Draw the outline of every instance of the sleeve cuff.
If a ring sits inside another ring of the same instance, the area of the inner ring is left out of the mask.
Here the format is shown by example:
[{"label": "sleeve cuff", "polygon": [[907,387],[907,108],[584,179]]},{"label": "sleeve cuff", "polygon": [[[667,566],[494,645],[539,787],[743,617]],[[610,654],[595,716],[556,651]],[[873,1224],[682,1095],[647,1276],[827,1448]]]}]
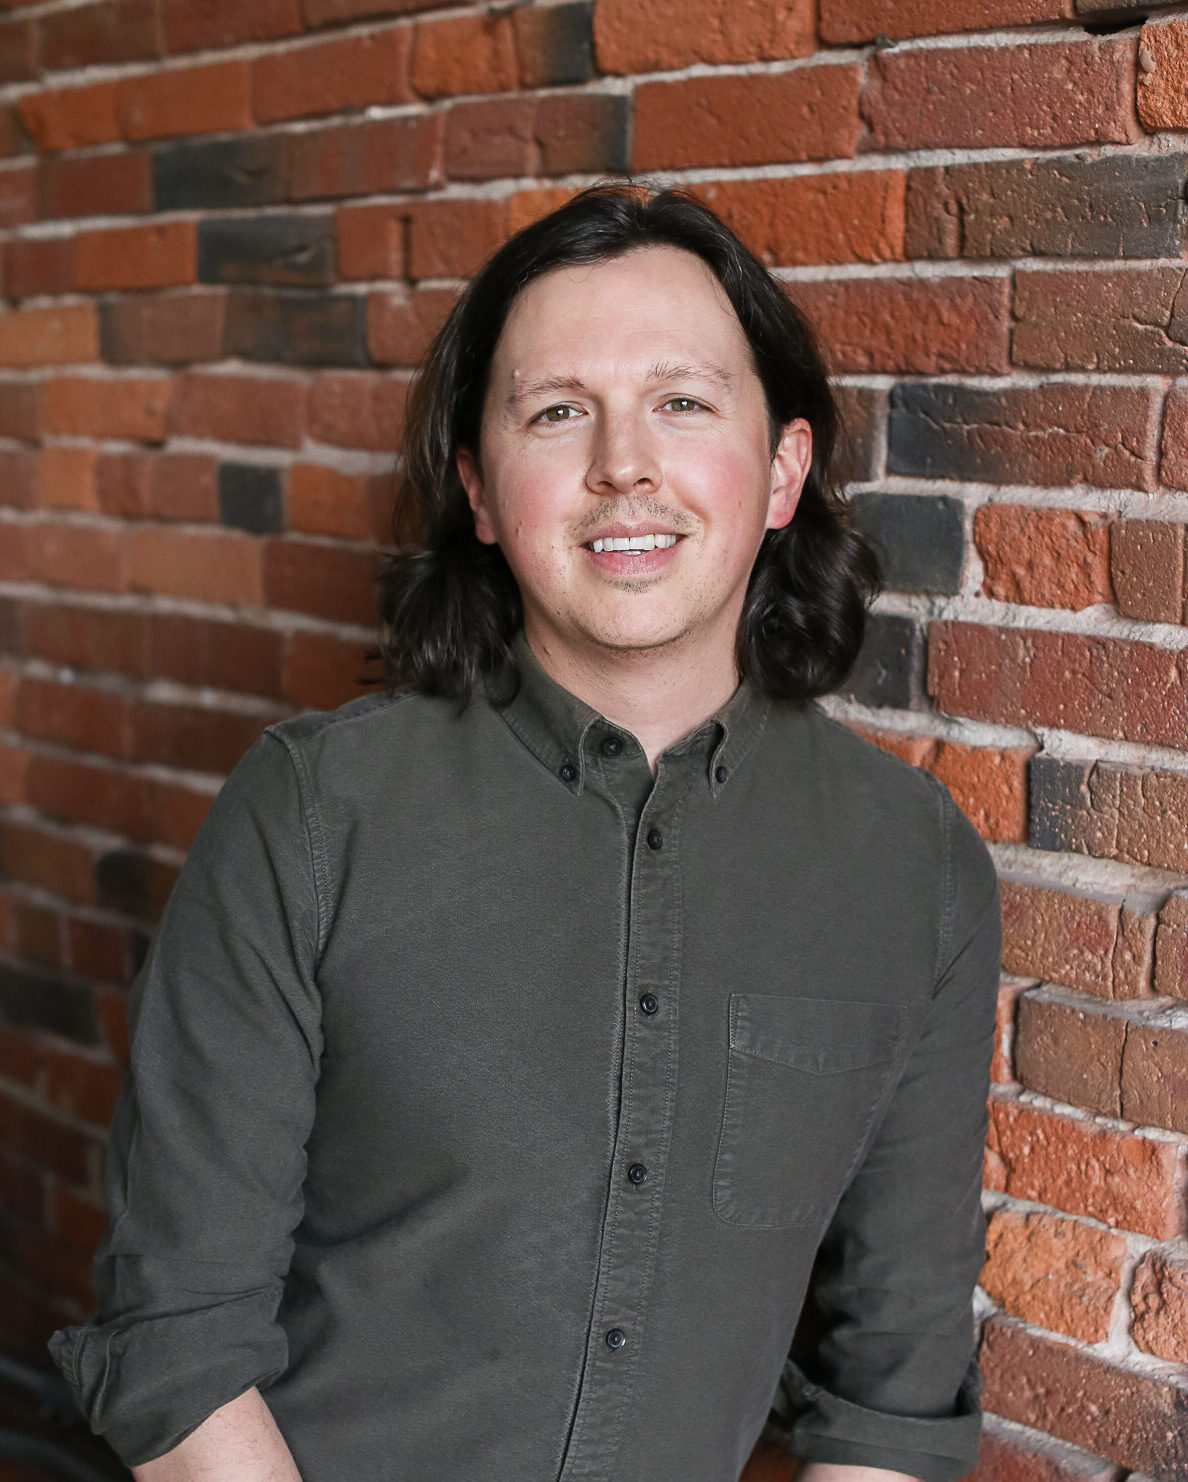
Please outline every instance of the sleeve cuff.
[{"label": "sleeve cuff", "polygon": [[283,1374],[289,1357],[284,1332],[274,1321],[277,1293],[271,1290],[250,1293],[212,1307],[145,1319],[125,1319],[58,1329],[47,1342],[50,1354],[69,1385],[91,1430],[104,1438],[126,1466],[140,1465],[170,1451],[216,1410],[256,1385],[261,1388]]},{"label": "sleeve cuff", "polygon": [[791,1450],[799,1459],[896,1470],[926,1482],[958,1482],[977,1466],[981,1426],[982,1375],[972,1361],[958,1390],[953,1416],[938,1418],[909,1417],[869,1409],[832,1393],[812,1382],[790,1358],[785,1365],[773,1411],[787,1431]]}]

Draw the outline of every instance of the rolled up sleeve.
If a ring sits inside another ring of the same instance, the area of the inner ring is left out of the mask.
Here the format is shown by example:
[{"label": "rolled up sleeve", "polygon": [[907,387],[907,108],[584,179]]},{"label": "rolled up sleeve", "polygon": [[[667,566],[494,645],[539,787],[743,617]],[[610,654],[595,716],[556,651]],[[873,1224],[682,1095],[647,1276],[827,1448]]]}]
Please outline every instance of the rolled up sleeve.
[{"label": "rolled up sleeve", "polygon": [[976,1466],[981,1419],[972,1300],[984,1256],[985,1225],[981,1201],[983,1151],[1001,954],[1001,917],[997,876],[989,850],[939,782],[942,816],[942,903],[937,975],[926,1018],[885,1115],[823,1238],[813,1281],[813,1299],[822,1325],[815,1346],[788,1359],[773,1405],[773,1422],[786,1432],[790,1451],[806,1460],[884,1468],[932,1482],[955,1482]]},{"label": "rolled up sleeve", "polygon": [[90,1323],[56,1331],[48,1347],[93,1431],[103,1436],[126,1465],[139,1465],[172,1449],[221,1405],[280,1376],[287,1364],[287,1342],[277,1314],[302,1208],[306,1142],[312,1126],[321,1047],[320,1004],[314,974],[324,914],[319,908],[318,837],[296,750],[269,729],[250,747],[213,800],[171,893],[130,997],[131,1064],[110,1131],[105,1176],[109,1222],[94,1260],[99,1312]]}]

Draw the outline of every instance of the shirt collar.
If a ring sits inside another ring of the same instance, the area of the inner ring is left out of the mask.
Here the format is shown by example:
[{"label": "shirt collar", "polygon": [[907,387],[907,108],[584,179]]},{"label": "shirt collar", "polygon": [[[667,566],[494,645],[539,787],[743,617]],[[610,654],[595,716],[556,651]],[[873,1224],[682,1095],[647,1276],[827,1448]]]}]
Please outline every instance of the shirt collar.
[{"label": "shirt collar", "polygon": [[[642,757],[642,747],[626,728],[611,721],[559,684],[544,670],[520,630],[512,642],[510,652],[519,674],[519,685],[511,699],[502,699],[497,685],[487,684],[488,698],[521,741],[562,784],[580,796],[599,751],[613,737]],[[667,749],[661,757],[665,767],[699,770],[712,797],[718,797],[763,729],[771,709],[771,700],[744,678],[727,702],[690,734]]]}]

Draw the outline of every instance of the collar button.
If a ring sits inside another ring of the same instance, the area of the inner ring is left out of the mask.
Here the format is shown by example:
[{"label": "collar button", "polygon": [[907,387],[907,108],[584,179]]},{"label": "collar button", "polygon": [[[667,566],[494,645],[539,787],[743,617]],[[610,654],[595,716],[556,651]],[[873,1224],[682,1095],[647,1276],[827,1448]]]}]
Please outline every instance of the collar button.
[{"label": "collar button", "polygon": [[567,783],[571,783],[575,781],[577,777],[577,769],[572,762],[566,761],[559,767],[559,775],[562,780]]},{"label": "collar button", "polygon": [[617,757],[623,750],[623,739],[616,735],[609,735],[601,741],[600,748],[603,755],[607,757]]}]

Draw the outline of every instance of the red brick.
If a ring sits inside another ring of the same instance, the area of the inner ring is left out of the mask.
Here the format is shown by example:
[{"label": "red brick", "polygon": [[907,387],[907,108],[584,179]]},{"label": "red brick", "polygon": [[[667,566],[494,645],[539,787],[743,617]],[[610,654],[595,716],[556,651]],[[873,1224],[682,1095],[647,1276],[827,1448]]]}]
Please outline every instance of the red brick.
[{"label": "red brick", "polygon": [[1180,1364],[1188,1364],[1188,1261],[1164,1251],[1150,1251],[1142,1260],[1137,1268],[1131,1293],[1133,1317],[1132,1336],[1137,1347],[1158,1357]]},{"label": "red brick", "polygon": [[997,601],[1077,610],[1113,600],[1109,556],[1109,517],[1100,513],[988,503],[976,509],[974,524],[975,540],[985,568],[982,592]]},{"label": "red brick", "polygon": [[207,454],[137,452],[102,456],[97,466],[96,479],[99,507],[106,513],[124,518],[139,519],[143,518],[194,523],[217,523],[219,518],[217,487],[217,459]]},{"label": "red brick", "polygon": [[1003,1191],[1015,1199],[1051,1205],[1065,1212],[1090,1217],[1109,1226],[1168,1240],[1184,1232],[1185,1218],[1179,1173],[1179,1149],[1176,1144],[1106,1127],[1087,1119],[994,1095],[990,1102],[991,1123],[990,1148],[1001,1164]]},{"label": "red brick", "polygon": [[547,94],[537,101],[534,126],[540,161],[535,172],[542,175],[561,175],[573,173],[621,173],[628,169],[629,100],[621,95],[569,92]]},{"label": "red brick", "polygon": [[1069,1105],[1117,1118],[1122,1116],[1121,1095],[1122,1056],[1127,1036],[1127,1021],[1110,1008],[1065,994],[1063,990],[1045,989],[1024,994],[1017,1007],[1014,1060],[1017,1079],[1025,1088]]},{"label": "red brick", "polygon": [[164,442],[172,384],[167,378],[139,378],[55,377],[44,389],[44,417],[46,430],[54,433],[97,438],[123,438],[147,442]]},{"label": "red brick", "polygon": [[1009,285],[1006,279],[961,276],[948,279],[885,278],[800,281],[786,285],[790,297],[804,310],[824,340],[834,373],[907,372],[921,374],[996,373],[1008,370]]},{"label": "red brick", "polygon": [[[282,673],[287,635],[272,628],[259,627],[247,622],[202,621],[190,615],[155,612],[149,618],[148,672],[192,686],[210,686],[258,696],[282,697]],[[164,826],[162,820],[154,818],[154,826],[158,831]]]},{"label": "red brick", "polygon": [[23,122],[40,150],[62,150],[106,143],[118,139],[121,131],[117,108],[118,82],[105,81],[77,88],[44,90],[21,97],[18,106]]},{"label": "red brick", "polygon": [[76,288],[92,292],[123,288],[138,289],[162,288],[193,283],[197,273],[197,239],[195,222],[155,223],[112,230],[81,232],[74,239],[74,280]]},{"label": "red brick", "polygon": [[55,969],[62,967],[62,917],[59,911],[18,899],[14,905],[15,946],[21,959]]},{"label": "red brick", "polygon": [[250,64],[238,59],[206,65],[162,69],[119,83],[118,107],[124,137],[137,140],[248,128],[252,125],[250,77]]},{"label": "red brick", "polygon": [[[30,606],[26,624],[27,651],[51,662],[147,677],[144,615],[124,608],[91,605],[79,600],[68,603],[41,602]],[[67,790],[59,787],[58,771],[64,764],[41,753],[32,760],[29,772],[30,804],[51,816],[69,819],[74,800],[65,803],[60,795]],[[48,771],[52,783],[48,789],[43,783]]]},{"label": "red brick", "polygon": [[614,73],[639,73],[679,69],[697,62],[718,63],[776,60],[808,55],[815,49],[815,4],[813,0],[717,0],[659,0],[643,8],[636,0],[597,0],[594,17],[595,45],[599,70]]},{"label": "red brick", "polygon": [[164,28],[169,51],[174,54],[204,50],[215,50],[241,43],[264,41],[301,32],[302,27],[299,0],[162,0]]},{"label": "red brick", "polygon": [[419,115],[313,129],[294,134],[289,141],[288,194],[295,200],[374,194],[409,189],[424,189],[438,178],[441,120],[438,116]]},{"label": "red brick", "polygon": [[6,1151],[42,1168],[54,1171],[62,1177],[79,1184],[88,1183],[101,1145],[98,1139],[51,1117],[34,1107],[0,1093],[0,1136]]},{"label": "red brick", "polygon": [[986,1385],[984,1406],[993,1413],[1105,1454],[1125,1466],[1170,1479],[1188,1472],[1188,1429],[1183,1424],[1188,1395],[1182,1376],[1169,1377],[1118,1367],[1065,1342],[1032,1334],[1006,1319],[992,1318],[984,1328],[979,1358]]},{"label": "red brick", "polygon": [[40,503],[46,507],[94,510],[98,508],[96,481],[97,450],[91,448],[53,446],[43,449],[40,455],[39,468]]},{"label": "red brick", "polygon": [[1163,483],[1173,488],[1182,489],[1188,488],[1188,387],[1176,387],[1169,391],[1165,402],[1163,431],[1161,449],[1160,475]]},{"label": "red brick", "polygon": [[[38,464],[35,454],[26,450],[0,449],[0,505],[18,508],[32,508],[38,501]],[[15,546],[20,539],[20,528],[7,527],[5,533],[5,543],[13,547],[7,551],[0,569],[4,571],[6,579],[21,580],[22,576]]]},{"label": "red brick", "polygon": [[1004,879],[1000,882],[1004,929],[1003,956],[1005,970],[1022,976],[1040,978],[1107,999],[1128,999],[1151,996],[1155,931],[1155,919],[1112,903]]},{"label": "red brick", "polygon": [[129,586],[133,590],[203,602],[233,603],[259,607],[263,600],[262,542],[250,535],[226,531],[184,532],[165,526],[147,526],[129,532]]},{"label": "red brick", "polygon": [[265,560],[265,596],[268,609],[298,612],[330,621],[368,626],[374,623],[375,605],[373,593],[379,555],[370,548],[355,548],[289,539],[269,540]]},{"label": "red brick", "polygon": [[1012,1085],[1016,1080],[1013,1067],[1015,1016],[1018,999],[1028,986],[1025,980],[1003,979],[1000,984],[996,1007],[995,1051],[991,1068],[991,1081],[996,1085]]},{"label": "red brick", "polygon": [[328,633],[299,629],[291,635],[290,650],[286,667],[286,699],[300,709],[332,709],[361,693],[360,679],[371,676],[363,662],[361,645]]},{"label": "red brick", "polygon": [[412,279],[465,277],[474,272],[504,240],[507,227],[506,205],[503,201],[483,200],[436,200],[411,203],[408,208],[409,230],[409,272]]},{"label": "red brick", "polygon": [[88,1256],[92,1254],[108,1223],[106,1205],[85,1200],[65,1186],[55,1181],[50,1189],[50,1226],[65,1242],[85,1252]]},{"label": "red brick", "polygon": [[860,148],[894,150],[1008,147],[1042,148],[1092,143],[1127,143],[1136,137],[1132,91],[1134,43],[1088,40],[1066,44],[1043,44],[1035,46],[950,48],[879,52],[872,58],[860,108],[869,128]]},{"label": "red brick", "polygon": [[1067,1334],[1086,1343],[1102,1342],[1108,1337],[1114,1303],[1119,1291],[1128,1248],[1123,1238],[1073,1219],[1003,1209],[992,1214],[988,1225],[986,1260],[980,1283],[989,1296],[1009,1313],[1037,1326]]},{"label": "red brick", "polygon": [[377,364],[413,367],[417,365],[456,302],[456,294],[450,290],[397,290],[373,294],[368,299],[367,333],[369,354]]},{"label": "red brick", "polygon": [[49,1105],[60,1112],[105,1130],[109,1127],[124,1077],[122,1068],[109,1062],[53,1048],[47,1056],[46,1098]]},{"label": "red brick", "polygon": [[105,300],[101,307],[101,334],[104,359],[115,364],[181,364],[197,361],[212,361],[222,359],[226,293],[220,291],[131,297]]},{"label": "red brick", "polygon": [[1174,651],[1139,642],[1102,638],[1081,634],[997,628],[958,622],[934,622],[930,627],[928,688],[938,707],[946,713],[1016,725],[1050,725],[1090,735],[1171,747],[1182,746],[1188,731],[1188,650]]},{"label": "red brick", "polygon": [[1188,999],[1188,895],[1173,894],[1163,906],[1159,914],[1154,946],[1155,960],[1154,988],[1158,995]]},{"label": "red brick", "polygon": [[1140,1125],[1157,1127],[1188,1134],[1188,1029],[1165,1012],[1132,1020],[1128,1025],[1121,1075],[1121,1117]]},{"label": "red brick", "polygon": [[61,294],[69,291],[71,284],[72,260],[72,244],[68,237],[14,239],[7,243],[4,264],[4,283],[6,296],[13,299]]},{"label": "red brick", "polygon": [[161,44],[154,0],[103,0],[96,3],[42,16],[39,23],[41,67],[49,71],[69,70],[93,66],[153,59],[161,55]]},{"label": "red brick", "polygon": [[302,439],[307,391],[302,381],[260,376],[213,375],[194,372],[183,376],[174,399],[170,430],[177,434],[274,447],[299,447]]},{"label": "red brick", "polygon": [[516,96],[456,102],[445,115],[444,168],[448,179],[488,179],[538,174],[540,165],[537,120],[539,100],[533,97]]},{"label": "red brick", "polygon": [[1176,523],[1123,519],[1113,524],[1110,533],[1110,568],[1119,614],[1140,620],[1178,624],[1188,622],[1188,545],[1185,538],[1185,525]]},{"label": "red brick", "polygon": [[[21,730],[28,736],[74,748],[127,759],[132,755],[129,702],[115,692],[78,683],[25,678],[20,691],[17,716]],[[29,841],[40,866],[56,854],[80,866],[84,855],[90,864],[90,847],[42,830],[37,841]],[[88,877],[84,893],[75,894],[75,887],[61,892],[69,899],[92,903],[95,883]]]},{"label": "red brick", "polygon": [[858,97],[862,74],[855,64],[808,67],[777,74],[711,76],[638,86],[635,96],[633,167],[638,170],[729,165],[733,166],[846,157],[855,154],[859,135]]},{"label": "red brick", "polygon": [[148,840],[147,815],[147,795],[153,784],[142,775],[112,766],[57,757],[42,752],[33,758],[29,775],[29,802],[47,817],[75,826],[88,825],[137,840]]},{"label": "red brick", "polygon": [[37,173],[33,167],[20,164],[14,167],[0,169],[0,230],[28,224],[37,218]]},{"label": "red brick", "polygon": [[1026,767],[1033,748],[1000,749],[965,745],[941,740],[927,763],[927,769],[950,789],[954,798],[984,838],[998,842],[1025,842],[1027,837],[1027,806]]},{"label": "red brick", "polygon": [[413,94],[408,81],[411,28],[400,27],[374,33],[345,37],[261,56],[252,63],[252,96],[256,120],[265,123],[381,104],[395,105],[412,101]]},{"label": "red brick", "polygon": [[1016,270],[1012,357],[1015,364],[1043,369],[1142,372],[1181,374],[1188,368],[1188,318],[1182,312],[1179,294],[1186,275],[1181,268],[1131,268],[1102,271],[1047,272]]},{"label": "red brick", "polygon": [[1165,23],[1142,26],[1139,49],[1139,65],[1136,90],[1138,112],[1143,125],[1148,131],[1188,128],[1188,27],[1182,19],[1172,19]]},{"label": "red brick", "polygon": [[37,33],[33,21],[18,18],[0,21],[0,84],[30,80],[37,78]]},{"label": "red brick", "polygon": [[552,186],[514,192],[508,200],[508,234],[513,234],[561,206],[576,193],[573,188]]},{"label": "red brick", "polygon": [[401,206],[365,205],[340,207],[336,221],[338,272],[343,279],[400,279],[405,272],[405,238],[407,230],[407,214]]},{"label": "red brick", "polygon": [[1051,774],[1055,785],[1043,796],[1038,816],[1045,835],[1045,847],[1071,851],[1188,873],[1188,776],[1152,767],[1131,767],[1107,761],[1057,764],[1060,770]]},{"label": "red brick", "polygon": [[903,260],[905,177],[897,170],[798,176],[785,179],[725,181],[699,185],[696,192],[721,216],[767,266],[782,266]]},{"label": "red brick", "polygon": [[511,14],[506,13],[458,16],[436,21],[424,21],[418,25],[411,77],[415,92],[426,99],[449,95],[496,92],[515,89],[519,81],[514,29]]},{"label": "red brick", "polygon": [[16,368],[95,361],[100,355],[95,307],[88,303],[76,304],[0,311],[0,366]]},{"label": "red brick", "polygon": [[13,105],[0,105],[0,158],[7,158],[31,152],[32,144],[18,108]]},{"label": "red brick", "polygon": [[327,464],[296,464],[290,471],[287,494],[289,525],[294,532],[356,540],[374,540],[383,536],[385,523],[393,502],[393,474],[347,473]]},{"label": "red brick", "polygon": [[446,0],[302,0],[303,13],[308,26],[313,27],[343,23],[352,20],[392,15],[404,15],[441,7]]},{"label": "red brick", "polygon": [[820,26],[822,39],[829,43],[841,44],[873,40],[881,34],[893,38],[979,30],[1022,25],[1070,17],[1072,13],[1071,0],[947,0],[820,0]]},{"label": "red brick", "polygon": [[51,587],[68,587],[83,591],[127,591],[127,564],[124,558],[124,542],[119,530],[106,526],[82,525],[76,520],[33,520],[25,529],[25,561],[31,581],[40,581]]},{"label": "red brick", "polygon": [[[216,773],[222,776],[229,772],[259,735],[265,725],[283,716],[280,708],[259,713],[220,709],[197,703],[191,705],[147,702],[140,706],[137,715],[137,756],[148,762],[181,769]],[[144,902],[144,914],[156,919],[164,905],[172,884],[162,869],[160,882],[150,880],[152,898]]]},{"label": "red brick", "polygon": [[395,451],[402,427],[408,383],[387,373],[365,372],[328,372],[319,376],[312,389],[309,408],[309,435],[316,441],[336,446],[385,452]]},{"label": "red brick", "polygon": [[74,218],[97,215],[120,215],[147,212],[152,206],[151,161],[147,151],[130,150],[117,154],[51,156],[42,161],[40,177],[40,215],[47,218]]},{"label": "red brick", "polygon": [[0,437],[33,442],[38,439],[40,426],[40,383],[34,381],[0,380]]}]

